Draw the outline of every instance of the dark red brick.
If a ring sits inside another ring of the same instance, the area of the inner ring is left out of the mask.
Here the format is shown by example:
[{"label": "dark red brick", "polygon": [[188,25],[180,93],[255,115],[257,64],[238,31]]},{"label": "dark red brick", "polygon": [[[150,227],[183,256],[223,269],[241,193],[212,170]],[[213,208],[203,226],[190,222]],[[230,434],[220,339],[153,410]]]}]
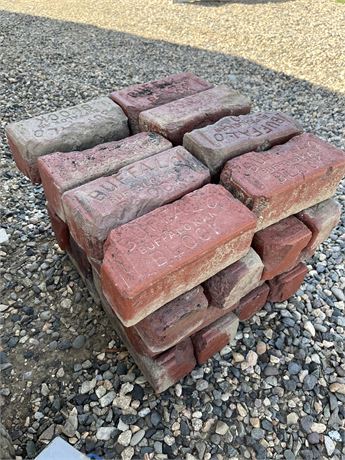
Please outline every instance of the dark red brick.
[{"label": "dark red brick", "polygon": [[236,91],[224,85],[222,85],[194,95],[177,100],[141,113],[139,117],[139,126],[142,131],[153,131],[161,134],[168,139],[175,145],[182,144],[184,134],[197,128],[201,128],[222,118],[229,115],[236,115],[245,114],[250,112],[250,100]]},{"label": "dark red brick", "polygon": [[207,168],[182,147],[178,147],[160,153],[122,168],[116,175],[100,178],[64,193],[62,199],[67,223],[74,238],[90,257],[97,260],[103,260],[103,245],[110,231],[115,228],[147,213],[160,206],[171,202],[209,182],[210,176]]},{"label": "dark red brick", "polygon": [[301,262],[295,267],[286,273],[279,275],[273,279],[268,281],[268,283],[270,290],[269,295],[267,299],[273,302],[281,302],[286,300],[294,294],[300,287],[304,280],[304,278],[308,272],[308,270],[305,264]]},{"label": "dark red brick", "polygon": [[[157,393],[161,393],[187,375],[192,371],[196,364],[192,342],[190,338],[187,338],[175,346],[154,358],[145,355],[139,351],[140,347],[140,338],[136,333],[134,328],[125,328],[114,313],[111,307],[102,295],[102,305],[108,316],[110,322],[130,353],[139,368],[155,391]],[[133,339],[135,344],[133,346]]]},{"label": "dark red brick", "polygon": [[48,204],[47,209],[51,224],[52,229],[54,233],[56,239],[59,246],[63,251],[69,248],[69,243],[70,235],[69,230],[67,224],[58,217],[55,212],[51,209]]},{"label": "dark red brick", "polygon": [[135,324],[168,302],[191,289],[242,257],[249,249],[256,223],[255,218],[252,213],[221,186],[210,184],[185,196],[176,202],[162,207],[136,220],[111,231],[105,249],[105,256],[101,271],[102,285],[105,296],[120,319],[127,327]]},{"label": "dark red brick", "polygon": [[270,289],[266,282],[249,293],[244,297],[240,301],[238,306],[235,310],[235,313],[238,317],[240,321],[244,321],[249,319],[263,307],[266,303]]},{"label": "dark red brick", "polygon": [[302,259],[305,260],[309,258],[313,255],[320,244],[327,239],[334,228],[336,227],[340,220],[341,214],[341,207],[339,203],[333,199],[329,199],[302,211],[295,216],[304,223],[312,232],[312,237],[307,246],[302,252]]},{"label": "dark red brick", "polygon": [[239,321],[236,315],[232,313],[230,313],[200,331],[192,337],[195,355],[198,363],[203,364],[216,353],[233,340],[236,336]]},{"label": "dark red brick", "polygon": [[280,112],[258,112],[251,114],[227,117],[223,118],[214,124],[193,131],[189,133],[185,134],[183,141],[185,148],[202,161],[210,170],[212,176],[218,176],[226,161],[232,158],[251,151],[259,151],[266,150],[275,145],[284,143],[292,137],[303,132],[302,128],[290,117]]},{"label": "dark red brick", "polygon": [[269,280],[282,273],[289,271],[300,259],[302,250],[307,246],[312,236],[312,234],[308,227],[295,217],[291,216],[256,233],[253,239],[252,246],[262,259],[264,266],[262,277],[263,280]]},{"label": "dark red brick", "polygon": [[257,253],[251,247],[249,252],[238,261],[221,271],[209,279],[204,283],[205,291],[212,305],[219,308],[228,308],[236,303],[249,292],[255,288],[260,284],[263,268],[263,264]]},{"label": "dark red brick", "polygon": [[171,148],[171,143],[156,133],[140,133],[140,134],[126,138],[122,140],[98,145],[91,149],[80,151],[76,151],[63,153],[59,152],[43,156],[38,159],[38,165],[42,182],[44,189],[46,198],[50,206],[61,219],[65,220],[62,202],[61,198],[63,193],[74,188],[98,178],[102,176],[108,176],[116,173],[125,166]]},{"label": "dark red brick", "polygon": [[275,147],[266,152],[250,152],[227,162],[221,174],[221,183],[252,210],[258,217],[258,230],[262,229],[289,216],[329,198],[335,193],[337,186],[345,172],[345,153],[311,134],[303,134],[293,138],[283,145]]},{"label": "dark red brick", "polygon": [[195,94],[213,87],[213,85],[190,73],[181,73],[170,75],[162,79],[132,86],[116,91],[111,94],[111,98],[122,107],[129,119],[130,126],[133,133],[139,132],[139,114],[143,111],[162,105],[181,98]]},{"label": "dark red brick", "polygon": [[148,316],[133,327],[148,347],[154,353],[159,353],[173,346],[185,338],[189,336],[195,331],[202,326],[207,315],[206,310],[208,306],[208,301],[204,294],[202,286],[198,286],[193,289],[171,301]]}]

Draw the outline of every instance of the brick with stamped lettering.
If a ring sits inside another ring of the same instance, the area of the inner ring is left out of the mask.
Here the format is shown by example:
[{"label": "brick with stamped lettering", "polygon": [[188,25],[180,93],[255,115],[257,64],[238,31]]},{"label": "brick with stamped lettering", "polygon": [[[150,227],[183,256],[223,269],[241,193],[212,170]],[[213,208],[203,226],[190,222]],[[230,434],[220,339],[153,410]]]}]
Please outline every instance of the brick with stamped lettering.
[{"label": "brick with stamped lettering", "polygon": [[108,176],[117,173],[121,168],[137,161],[141,160],[172,147],[171,143],[157,133],[140,133],[121,140],[98,145],[91,149],[63,153],[59,152],[43,156],[38,159],[39,170],[46,198],[50,206],[62,220],[65,220],[61,196],[64,192],[103,176]]},{"label": "brick with stamped lettering", "polygon": [[167,76],[163,79],[131,86],[111,93],[111,97],[115,102],[121,106],[128,117],[132,133],[136,133],[140,131],[139,126],[139,114],[143,111],[162,105],[181,98],[195,94],[213,87],[213,85],[201,79],[190,72],[186,72]]},{"label": "brick with stamped lettering", "polygon": [[88,256],[101,261],[103,257],[103,245],[111,229],[115,228],[145,214],[162,205],[169,203],[194,190],[204,185],[210,181],[209,171],[206,167],[182,147],[180,146],[162,152],[122,168],[117,174],[107,177],[100,178],[64,193],[62,197],[65,216],[71,233],[80,246],[85,250]]},{"label": "brick with stamped lettering", "polygon": [[329,199],[302,211],[295,216],[306,225],[312,231],[312,236],[306,248],[302,252],[301,260],[305,260],[312,257],[319,245],[328,238],[333,229],[336,227],[340,220],[341,212],[341,206],[335,199]]},{"label": "brick with stamped lettering", "polygon": [[34,183],[40,183],[37,159],[41,156],[55,152],[66,152],[74,150],[84,150],[105,142],[121,139],[129,135],[128,121],[120,106],[116,105],[109,97],[100,97],[81,104],[54,112],[40,115],[27,120],[11,123],[6,126],[6,133],[9,145],[18,168]]},{"label": "brick with stamped lettering", "polygon": [[205,291],[212,305],[219,308],[227,308],[236,303],[249,292],[254,289],[260,284],[262,273],[264,266],[258,254],[251,247],[249,252],[239,260],[207,280],[204,284]]},{"label": "brick with stamped lettering", "polygon": [[286,143],[275,147],[265,152],[251,152],[230,160],[226,164],[221,174],[221,183],[256,214],[258,221],[257,231],[266,227],[282,219],[330,198],[335,192],[337,187],[345,172],[345,153],[337,148],[311,134],[306,133],[294,137]]},{"label": "brick with stamped lettering", "polygon": [[210,169],[212,176],[218,176],[225,163],[232,158],[251,151],[261,151],[266,150],[275,145],[283,143],[303,131],[299,124],[287,115],[279,112],[259,112],[250,114],[237,116],[231,116],[223,118],[214,124],[190,132],[185,134],[183,140],[184,147],[205,164]]},{"label": "brick with stamped lettering", "polygon": [[154,353],[159,353],[171,347],[193,333],[197,328],[202,327],[206,314],[206,310],[208,306],[208,301],[201,286],[198,286],[193,289],[181,295],[160,308],[137,324],[133,326],[146,345]]},{"label": "brick with stamped lettering", "polygon": [[155,210],[142,217],[111,231],[105,247],[105,255],[101,270],[102,286],[105,296],[120,319],[127,326],[134,325],[168,302],[198,285],[243,256],[248,252],[256,225],[256,219],[252,212],[219,185],[210,184],[185,196],[179,200]]},{"label": "brick with stamped lettering", "polygon": [[298,219],[294,216],[290,216],[256,233],[253,239],[252,246],[262,259],[264,265],[264,269],[262,275],[262,280],[269,280],[280,274],[289,270],[300,260],[302,251],[306,248],[312,236],[312,232]]},{"label": "brick with stamped lettering", "polygon": [[250,292],[244,297],[240,300],[238,307],[234,311],[238,317],[240,321],[244,321],[248,320],[254,316],[257,312],[263,308],[266,303],[270,289],[266,283],[264,283],[260,286],[259,286]]},{"label": "brick with stamped lettering", "polygon": [[274,302],[282,302],[286,300],[292,296],[300,287],[303,282],[305,277],[308,272],[307,266],[302,262],[296,266],[289,271],[285,273],[279,275],[271,280],[267,281],[270,289],[268,300]]},{"label": "brick with stamped lettering", "polygon": [[238,317],[234,313],[230,313],[200,331],[192,337],[195,355],[198,363],[203,364],[216,353],[218,352],[233,340],[235,339],[239,323]]},{"label": "brick with stamped lettering", "polygon": [[226,116],[246,114],[250,112],[250,100],[236,91],[225,85],[221,85],[197,94],[142,112],[139,117],[139,126],[142,131],[153,131],[161,134],[168,139],[175,145],[182,144],[184,134],[197,128],[201,128]]}]

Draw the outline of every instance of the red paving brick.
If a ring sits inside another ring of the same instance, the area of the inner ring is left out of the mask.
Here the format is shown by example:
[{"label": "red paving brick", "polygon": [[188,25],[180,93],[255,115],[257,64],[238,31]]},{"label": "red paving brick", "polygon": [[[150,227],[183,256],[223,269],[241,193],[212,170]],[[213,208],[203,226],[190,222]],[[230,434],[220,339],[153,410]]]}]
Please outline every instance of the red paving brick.
[{"label": "red paving brick", "polygon": [[336,227],[340,220],[341,214],[341,206],[335,199],[329,199],[302,211],[295,216],[306,225],[312,231],[312,237],[307,246],[302,253],[302,259],[305,260],[309,258],[313,255],[320,244],[327,239],[334,228]]},{"label": "red paving brick", "polygon": [[54,112],[37,116],[33,118],[8,124],[6,128],[6,134],[13,156],[18,168],[35,183],[40,183],[40,179],[37,162],[38,157],[55,152],[68,152],[74,150],[83,150],[105,142],[121,139],[129,135],[128,121],[121,108],[107,97],[101,97],[81,104]]},{"label": "red paving brick", "polygon": [[194,155],[198,158],[210,169],[212,176],[218,175],[226,162],[232,158],[251,151],[259,151],[266,150],[274,145],[281,144],[303,131],[299,124],[290,117],[285,114],[278,112],[258,112],[245,115],[226,117],[213,124],[186,134],[183,140],[183,145]]},{"label": "red paving brick", "polygon": [[64,193],[62,198],[66,220],[69,226],[71,233],[78,244],[84,249],[88,256],[98,260],[103,260],[103,245],[110,231],[115,228],[147,213],[160,206],[173,201],[209,182],[210,178],[208,169],[181,146],[160,153],[122,168],[116,175],[100,178]]},{"label": "red paving brick", "polygon": [[308,272],[308,270],[305,264],[301,262],[295,267],[286,273],[279,275],[273,279],[268,281],[268,284],[270,288],[268,299],[273,302],[281,302],[286,300],[294,294],[300,287],[304,280],[304,278]]},{"label": "red paving brick", "polygon": [[130,223],[113,230],[110,234],[106,245],[104,262],[101,269],[102,285],[105,296],[123,323],[128,327],[135,324],[168,302],[201,283],[240,258],[248,252],[256,224],[256,220],[252,213],[221,186],[211,184],[187,195],[174,203],[162,207]]},{"label": "red paving brick", "polygon": [[271,279],[280,274],[289,271],[300,259],[302,251],[310,241],[312,234],[308,227],[295,217],[290,216],[256,233],[253,239],[252,246],[262,259],[264,266],[262,277],[263,280]]},{"label": "red paving brick", "polygon": [[248,320],[263,307],[266,303],[270,289],[266,283],[263,284],[247,294],[239,303],[238,307],[234,310],[240,321]]},{"label": "red paving brick", "polygon": [[47,209],[51,224],[52,229],[54,233],[56,239],[59,246],[63,251],[69,248],[69,244],[70,234],[67,224],[58,217],[48,204]]},{"label": "red paving brick", "polygon": [[139,123],[141,131],[153,131],[161,134],[168,139],[175,145],[182,144],[184,134],[195,129],[217,121],[225,116],[246,114],[250,112],[250,100],[236,91],[230,88],[225,85],[221,85],[194,95],[142,112],[139,117]]},{"label": "red paving brick", "polygon": [[196,359],[199,364],[203,364],[216,353],[229,343],[236,337],[239,321],[236,315],[230,312],[229,314],[216,321],[193,336],[192,338]]},{"label": "red paving brick", "polygon": [[327,199],[335,193],[337,186],[345,172],[345,153],[311,134],[302,134],[293,138],[284,145],[274,147],[267,152],[250,152],[227,162],[221,174],[221,183],[252,210],[258,217],[258,231],[286,217]]},{"label": "red paving brick", "polygon": [[171,347],[195,331],[198,327],[202,327],[206,314],[205,310],[208,306],[208,301],[204,294],[202,286],[198,286],[193,289],[169,302],[144,319],[133,327],[145,343],[153,352],[158,353],[166,349]]},{"label": "red paving brick", "polygon": [[91,149],[63,153],[58,152],[38,158],[38,165],[42,182],[44,189],[46,198],[50,206],[61,219],[65,219],[61,197],[64,192],[103,176],[108,176],[116,173],[125,166],[171,148],[171,143],[156,133],[141,133],[121,140],[98,145]]},{"label": "red paving brick", "polygon": [[263,264],[260,258],[254,249],[250,248],[249,252],[238,261],[221,271],[209,279],[204,283],[205,291],[212,305],[219,308],[228,308],[236,303],[249,292],[255,288],[260,284],[263,268]]},{"label": "red paving brick", "polygon": [[188,72],[170,75],[162,79],[132,86],[116,91],[111,94],[111,98],[122,107],[129,119],[130,126],[133,133],[139,132],[139,114],[143,111],[162,105],[181,98],[195,94],[213,87],[213,85]]}]

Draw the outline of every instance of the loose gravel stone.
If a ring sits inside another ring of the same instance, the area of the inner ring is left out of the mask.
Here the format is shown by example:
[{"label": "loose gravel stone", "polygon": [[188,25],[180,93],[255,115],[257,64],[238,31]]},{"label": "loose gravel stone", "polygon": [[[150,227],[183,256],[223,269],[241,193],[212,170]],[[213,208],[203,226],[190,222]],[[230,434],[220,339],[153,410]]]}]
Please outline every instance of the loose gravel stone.
[{"label": "loose gravel stone", "polygon": [[[308,263],[308,276],[297,294],[282,304],[268,304],[250,321],[240,325],[236,344],[226,347],[216,356],[159,397],[155,395],[110,327],[102,309],[97,307],[64,252],[58,249],[51,231],[41,186],[33,186],[16,169],[7,145],[4,141],[0,146],[1,225],[9,239],[0,246],[0,286],[3,353],[0,357],[1,380],[4,384],[0,399],[2,418],[10,430],[18,458],[34,457],[57,435],[63,434],[82,453],[96,453],[103,458],[134,458],[159,457],[214,460],[262,458],[341,458],[344,440],[341,429],[344,416],[344,299],[344,218]],[[76,6],[65,0],[59,2],[2,0],[0,41],[2,46],[2,76],[5,83],[2,98],[1,131],[8,123],[82,103],[125,86],[163,77],[174,72],[191,71],[215,85],[226,83],[252,99],[254,110],[280,110],[293,116],[308,131],[313,132],[337,146],[344,149],[345,102],[342,76],[343,6],[335,1],[299,0],[292,2],[236,2],[182,5],[154,0],[134,4],[132,0],[97,3],[97,9],[90,7],[90,0],[80,0]],[[126,447],[116,441],[126,430],[131,432],[130,442]],[[115,392],[114,400],[103,408],[100,399]],[[344,206],[345,190],[341,183],[336,198]],[[219,421],[229,426],[224,435],[215,431]],[[74,434],[75,420],[71,413],[76,408],[78,426]],[[321,65],[320,56],[327,56],[327,65]],[[137,444],[131,446],[141,435],[142,429],[146,433]],[[65,426],[71,438],[62,432]]]}]

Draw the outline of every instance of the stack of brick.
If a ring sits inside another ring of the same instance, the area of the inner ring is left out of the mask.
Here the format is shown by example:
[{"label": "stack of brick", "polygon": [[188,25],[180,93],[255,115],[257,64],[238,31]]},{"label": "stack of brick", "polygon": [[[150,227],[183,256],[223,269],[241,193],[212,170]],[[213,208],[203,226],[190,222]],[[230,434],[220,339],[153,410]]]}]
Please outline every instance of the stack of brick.
[{"label": "stack of brick", "polygon": [[307,272],[305,262],[328,236],[340,218],[340,207],[332,197],[345,171],[345,153],[312,135],[305,133],[295,121],[283,113],[269,112],[250,113],[250,100],[225,85],[215,87],[188,72],[113,92],[110,98],[104,97],[73,107],[12,124],[7,127],[8,141],[19,169],[35,183],[42,182],[53,229],[60,247],[67,252],[95,297],[99,297],[116,331],[155,390],[160,393],[190,372],[196,364],[205,362],[235,337],[239,321],[248,320],[269,301],[285,301],[298,290]]}]

